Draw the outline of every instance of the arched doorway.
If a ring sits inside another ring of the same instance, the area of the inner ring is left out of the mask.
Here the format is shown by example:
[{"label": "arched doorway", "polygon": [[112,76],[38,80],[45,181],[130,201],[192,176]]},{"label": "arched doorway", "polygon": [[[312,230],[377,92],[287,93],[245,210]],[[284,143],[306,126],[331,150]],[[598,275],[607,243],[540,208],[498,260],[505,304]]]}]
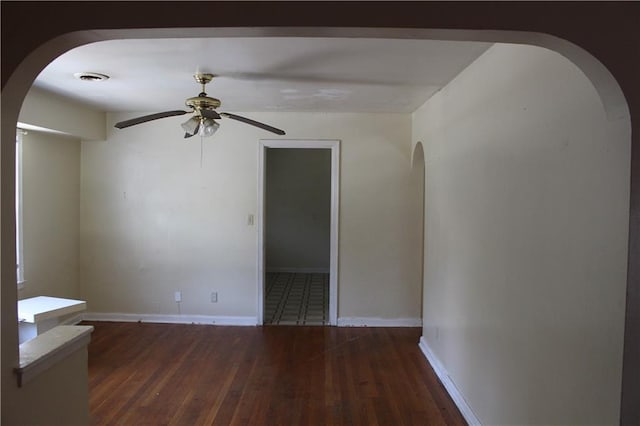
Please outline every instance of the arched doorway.
[{"label": "arched doorway", "polygon": [[[63,32],[104,27],[99,21],[108,22],[111,27],[133,28],[141,26],[136,19],[122,14],[122,5],[103,5],[105,14],[79,8],[71,19],[51,23],[57,30],[51,32],[47,26],[32,33],[35,43],[25,43],[25,47],[13,46],[15,54],[5,50],[8,73],[3,71],[3,78],[8,79],[3,88],[2,171],[2,200],[7,209],[12,205],[12,168],[10,164],[13,148],[7,141],[13,140],[19,108],[23,97],[35,76],[51,59],[67,49],[89,41],[107,38],[108,32],[85,32],[59,38],[44,46],[37,48],[33,47]],[[571,25],[575,17],[565,5],[554,11],[535,7],[525,13],[518,13],[516,6],[508,5],[491,11],[485,10],[479,5],[466,8],[464,27],[500,30],[541,31],[563,36],[581,42],[610,66],[625,89],[633,115],[637,114],[637,82],[632,82],[637,71],[628,63],[627,52],[619,49],[607,53],[607,43],[618,40],[614,28],[626,25],[625,14],[633,16],[629,11],[620,11],[618,20],[611,20],[610,31],[595,41],[590,34],[593,26]],[[273,13],[265,12],[262,22],[278,25],[324,25],[329,27],[343,25],[375,26],[378,21],[398,27],[415,28],[459,28],[460,10],[453,6],[430,14],[427,6],[412,6],[417,9],[399,11],[383,7],[371,11],[366,17],[346,4],[345,15],[312,7],[307,12],[295,11],[292,18],[279,18]],[[633,185],[632,192],[628,289],[622,419],[623,423],[637,423],[640,410],[634,403],[638,398],[640,386],[637,379],[639,342],[637,314],[640,310],[638,291],[639,249],[638,242],[638,185]],[[458,39],[480,39],[497,41],[529,43],[546,46],[559,52],[575,62],[591,78],[601,95],[606,109],[614,117],[626,116],[627,124],[629,120],[624,97],[615,80],[598,60],[573,44],[554,37],[528,33],[489,33],[459,32]],[[3,216],[3,269],[2,311],[3,315],[2,355],[3,389],[11,383],[11,371],[17,352],[15,327],[11,325],[15,318],[15,289],[10,285],[13,280],[12,236],[14,227],[11,214]],[[138,6],[149,26],[177,28],[198,25],[202,28],[210,24],[207,14],[194,6],[193,13],[180,13],[185,16],[197,16],[189,22],[179,16],[168,17],[166,10],[157,9],[152,13]],[[238,15],[238,6],[229,5],[218,10],[218,18],[228,18],[227,25],[256,25],[243,15]],[[146,31],[144,36],[185,36],[189,31]],[[636,148],[633,160],[632,179],[638,182],[638,157]],[[423,36],[443,37],[442,33],[425,30]],[[413,29],[405,32],[406,37],[418,37],[420,32]],[[360,31],[384,37],[385,30]],[[127,37],[126,31],[111,33],[112,37]],[[338,22],[329,15],[353,17]],[[601,23],[597,13],[593,13],[593,24]],[[22,48],[33,54],[22,58]],[[300,22],[295,19],[295,12],[304,17]],[[351,34],[358,34],[357,30],[344,30]],[[636,132],[633,136],[636,145],[639,137]],[[77,20],[77,13],[88,19]],[[245,35],[259,30],[244,30]],[[421,17],[425,20],[416,22],[414,17]],[[628,130],[622,137],[630,137]],[[194,33],[203,31],[194,28]]]},{"label": "arched doorway", "polygon": [[411,179],[412,191],[415,195],[415,235],[419,240],[416,245],[416,256],[419,261],[421,294],[420,300],[421,306],[420,312],[424,327],[424,321],[425,315],[424,308],[425,304],[424,281],[424,276],[425,258],[424,247],[425,235],[424,231],[425,211],[425,160],[423,147],[423,143],[418,141],[414,147],[412,154],[411,175]]}]

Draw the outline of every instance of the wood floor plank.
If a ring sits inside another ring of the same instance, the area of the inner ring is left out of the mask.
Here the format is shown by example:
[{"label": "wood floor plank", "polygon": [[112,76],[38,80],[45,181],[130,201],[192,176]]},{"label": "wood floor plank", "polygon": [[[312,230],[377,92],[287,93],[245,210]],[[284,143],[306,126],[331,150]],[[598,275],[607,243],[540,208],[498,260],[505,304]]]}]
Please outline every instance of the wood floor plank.
[{"label": "wood floor plank", "polygon": [[399,328],[350,328],[294,326],[234,327],[193,325],[91,322],[95,329],[89,352],[90,411],[93,425],[301,425],[464,425],[464,420],[422,355],[417,344],[421,329]]}]

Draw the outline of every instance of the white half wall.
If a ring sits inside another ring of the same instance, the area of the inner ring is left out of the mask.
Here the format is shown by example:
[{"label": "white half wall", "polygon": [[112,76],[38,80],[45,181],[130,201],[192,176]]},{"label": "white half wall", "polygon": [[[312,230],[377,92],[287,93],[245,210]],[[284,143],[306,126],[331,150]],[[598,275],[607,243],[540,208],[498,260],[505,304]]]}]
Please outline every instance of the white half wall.
[{"label": "white half wall", "polygon": [[630,151],[628,129],[620,122],[608,121],[596,90],[578,68],[558,54],[542,48],[503,44],[494,46],[413,114],[413,143],[423,141],[426,161],[424,330],[423,337],[481,424],[617,424],[619,420],[626,277]]},{"label": "white half wall", "polygon": [[42,295],[72,298],[77,298],[80,294],[78,275],[79,271],[80,171],[80,141],[70,137],[32,131],[22,136],[23,192],[23,232],[25,276],[26,282],[18,294],[19,299]]},{"label": "white half wall", "polygon": [[[106,141],[83,142],[81,181],[81,277],[83,296],[90,312],[235,317],[256,317],[257,231],[247,220],[249,214],[257,214],[257,167],[259,139],[274,136],[259,129],[229,120],[223,120],[220,129],[212,139],[204,139],[202,165],[198,137],[185,141],[180,127],[183,117],[169,118],[122,130],[112,129],[113,123],[138,114],[108,114],[108,131]],[[410,185],[410,153],[411,117],[407,114],[331,114],[278,112],[242,114],[287,130],[286,139],[341,139],[341,164],[339,260],[339,297],[338,316],[389,319],[420,318],[420,267],[414,260],[415,235],[407,225],[414,215]],[[179,304],[174,301],[174,291],[182,291],[182,300]],[[210,303],[211,291],[218,292],[218,303]]]}]

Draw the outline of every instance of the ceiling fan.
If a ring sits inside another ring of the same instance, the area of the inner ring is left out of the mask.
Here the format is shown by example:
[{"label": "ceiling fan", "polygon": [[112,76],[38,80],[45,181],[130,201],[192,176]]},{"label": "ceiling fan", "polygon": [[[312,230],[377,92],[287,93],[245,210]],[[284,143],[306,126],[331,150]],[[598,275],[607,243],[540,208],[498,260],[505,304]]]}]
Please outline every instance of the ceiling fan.
[{"label": "ceiling fan", "polygon": [[202,85],[202,92],[197,96],[186,99],[185,104],[190,109],[189,111],[179,110],[167,111],[143,116],[119,122],[115,124],[115,128],[122,129],[135,125],[158,119],[182,115],[190,113],[195,113],[192,117],[181,125],[185,132],[184,138],[189,138],[198,134],[201,136],[208,137],[213,135],[219,127],[219,123],[216,121],[224,117],[239,121],[268,131],[280,135],[285,135],[284,131],[266,124],[239,115],[223,112],[217,112],[215,109],[221,106],[221,100],[207,96],[205,92],[205,85],[213,79],[215,75],[208,73],[198,73],[194,75],[195,80]]}]

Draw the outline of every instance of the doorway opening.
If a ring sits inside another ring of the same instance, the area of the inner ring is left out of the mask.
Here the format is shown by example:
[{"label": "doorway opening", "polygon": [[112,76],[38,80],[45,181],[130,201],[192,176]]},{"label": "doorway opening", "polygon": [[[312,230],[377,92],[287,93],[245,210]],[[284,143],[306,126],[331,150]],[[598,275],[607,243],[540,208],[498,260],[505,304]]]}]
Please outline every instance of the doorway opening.
[{"label": "doorway opening", "polygon": [[426,259],[424,251],[425,239],[425,162],[423,146],[423,142],[419,141],[415,145],[412,154],[412,162],[410,179],[410,183],[412,187],[412,193],[415,194],[414,203],[414,222],[415,235],[418,239],[415,243],[415,252],[420,266],[421,307],[420,311],[422,320],[426,317],[424,312],[425,302],[425,268]]},{"label": "doorway opening", "polygon": [[273,325],[335,325],[337,321],[337,264],[338,200],[338,155],[339,141],[301,141],[261,140],[260,152],[258,227],[259,242],[258,253],[258,324]]}]

